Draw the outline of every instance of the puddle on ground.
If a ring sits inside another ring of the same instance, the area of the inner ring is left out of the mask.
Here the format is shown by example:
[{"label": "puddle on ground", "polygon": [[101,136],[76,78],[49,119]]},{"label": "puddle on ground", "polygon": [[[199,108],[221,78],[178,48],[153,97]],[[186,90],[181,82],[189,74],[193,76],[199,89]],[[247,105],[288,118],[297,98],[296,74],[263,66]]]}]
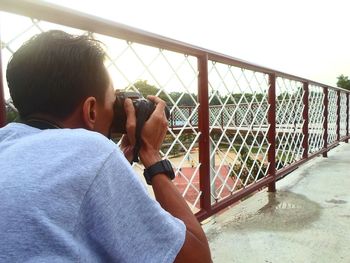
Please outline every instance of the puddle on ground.
[{"label": "puddle on ground", "polygon": [[244,211],[219,224],[213,229],[209,230],[207,234],[213,238],[221,232],[226,231],[272,231],[296,231],[300,229],[305,228],[320,217],[321,210],[321,206],[302,195],[286,191],[281,191],[274,193],[268,193],[266,204],[256,211],[251,213]]},{"label": "puddle on ground", "polygon": [[347,203],[347,201],[338,199],[333,199],[329,200],[326,200],[327,203],[339,204],[343,204]]}]

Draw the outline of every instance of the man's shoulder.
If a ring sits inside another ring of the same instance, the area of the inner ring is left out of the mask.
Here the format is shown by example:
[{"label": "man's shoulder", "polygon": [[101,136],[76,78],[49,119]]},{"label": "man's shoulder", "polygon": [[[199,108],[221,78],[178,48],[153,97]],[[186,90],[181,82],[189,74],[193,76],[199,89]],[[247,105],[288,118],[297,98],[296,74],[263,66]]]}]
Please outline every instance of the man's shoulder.
[{"label": "man's shoulder", "polygon": [[51,130],[48,132],[53,132],[53,135],[62,138],[62,140],[71,140],[76,142],[85,143],[96,144],[100,146],[106,145],[105,146],[109,147],[113,145],[115,146],[115,144],[106,137],[103,135],[97,132],[87,130],[85,129],[79,128],[77,129],[63,129]]},{"label": "man's shoulder", "polygon": [[118,149],[117,145],[106,137],[99,133],[80,128],[76,129],[51,129],[41,130],[19,123],[12,123],[1,129],[0,130],[0,142],[15,146],[16,148],[34,151],[40,151],[45,152],[45,150],[52,152],[66,153],[88,155],[90,154],[95,155],[105,156]]},{"label": "man's shoulder", "polygon": [[84,129],[59,129],[55,130],[50,130],[46,131],[43,135],[46,141],[53,141],[52,143],[57,147],[61,146],[67,147],[67,151],[72,148],[79,149],[95,154],[101,153],[108,154],[118,149],[117,145],[106,137],[99,133],[91,131]]}]

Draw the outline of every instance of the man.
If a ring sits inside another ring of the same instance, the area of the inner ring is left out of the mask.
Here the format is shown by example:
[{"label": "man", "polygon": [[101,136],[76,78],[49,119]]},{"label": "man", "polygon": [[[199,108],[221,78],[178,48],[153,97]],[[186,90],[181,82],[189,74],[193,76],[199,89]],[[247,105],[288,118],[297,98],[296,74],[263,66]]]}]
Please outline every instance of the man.
[{"label": "man", "polygon": [[103,63],[105,55],[98,42],[87,37],[72,36],[61,31],[49,31],[36,36],[20,47],[9,62],[6,75],[11,96],[23,123],[11,123],[0,130],[0,262],[210,262],[210,253],[207,240],[201,227],[184,200],[169,178],[169,171],[163,170],[159,150],[166,134],[167,122],[164,112],[165,102],[156,97],[148,97],[157,107],[142,129],[140,158],[145,167],[157,201],[151,199],[128,162],[135,140],[135,110],[130,99],[125,100],[127,138],[123,139],[122,148],[126,156],[108,139],[113,119],[114,92],[109,76]]}]

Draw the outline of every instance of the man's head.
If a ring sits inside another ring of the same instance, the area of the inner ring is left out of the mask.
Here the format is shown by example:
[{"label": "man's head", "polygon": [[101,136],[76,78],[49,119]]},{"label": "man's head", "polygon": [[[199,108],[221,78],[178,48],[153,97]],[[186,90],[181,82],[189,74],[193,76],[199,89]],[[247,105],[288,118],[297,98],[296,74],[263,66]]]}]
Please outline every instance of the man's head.
[{"label": "man's head", "polygon": [[[108,74],[104,65],[105,53],[101,47],[99,42],[86,36],[74,36],[61,31],[54,30],[42,33],[33,37],[19,48],[13,55],[8,65],[6,75],[11,97],[23,120],[37,115],[46,116],[63,122],[75,116],[74,126],[95,130],[107,135],[107,122],[112,122],[107,118],[112,118],[109,111],[113,104],[113,91]],[[103,117],[108,119],[102,122]]]}]

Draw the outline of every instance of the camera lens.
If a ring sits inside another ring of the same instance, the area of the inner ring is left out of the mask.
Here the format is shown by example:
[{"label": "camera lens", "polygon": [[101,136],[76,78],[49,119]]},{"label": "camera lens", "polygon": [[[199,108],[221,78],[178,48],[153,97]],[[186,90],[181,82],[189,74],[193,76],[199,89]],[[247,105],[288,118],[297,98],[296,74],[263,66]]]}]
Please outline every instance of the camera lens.
[{"label": "camera lens", "polygon": [[[116,96],[114,107],[114,118],[112,126],[112,132],[119,133],[126,133],[126,115],[124,107],[124,103],[126,98],[130,98],[132,100],[136,115],[136,120],[142,120],[143,122],[147,121],[153,112],[155,108],[154,103],[150,101],[143,98],[141,94],[134,92],[121,92],[117,91]],[[170,113],[169,109],[165,106],[165,113],[168,120],[170,117]]]}]

